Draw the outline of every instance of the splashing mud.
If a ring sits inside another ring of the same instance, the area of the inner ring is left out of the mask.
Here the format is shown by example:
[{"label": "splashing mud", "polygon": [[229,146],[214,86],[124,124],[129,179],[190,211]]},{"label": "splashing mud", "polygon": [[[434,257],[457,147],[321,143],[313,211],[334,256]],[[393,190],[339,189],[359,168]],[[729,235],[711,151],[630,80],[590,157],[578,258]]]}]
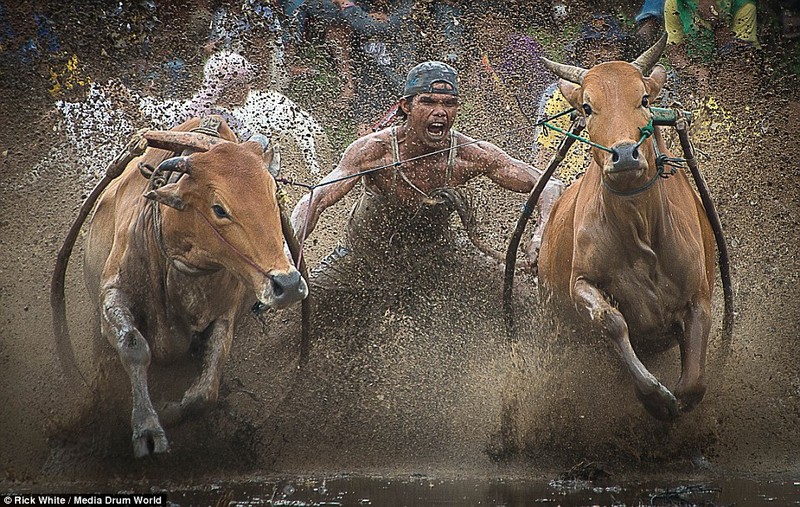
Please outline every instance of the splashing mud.
[{"label": "splashing mud", "polygon": [[[99,335],[82,279],[79,242],[68,273],[67,294],[72,337],[81,368],[93,386],[64,385],[56,359],[47,300],[56,252],[102,162],[113,156],[107,143],[123,143],[120,120],[140,128],[128,113],[86,106],[99,92],[91,84],[118,78],[128,89],[164,100],[188,100],[200,86],[212,8],[156,3],[156,21],[147,1],[113,9],[98,1],[85,10],[44,2],[65,47],[77,53],[85,83],[51,96],[48,66],[56,68],[66,56],[40,51],[31,65],[14,50],[32,14],[27,4],[0,10],[0,123],[1,295],[0,386],[1,480],[18,490],[79,479],[90,488],[124,489],[114,478],[134,484],[168,483],[185,492],[185,504],[213,499],[184,486],[220,476],[235,483],[241,473],[317,477],[348,473],[379,477],[339,485],[336,479],[321,483],[330,491],[358,489],[374,505],[389,505],[393,494],[421,495],[420,488],[477,500],[551,499],[563,493],[546,483],[579,463],[591,463],[610,476],[610,486],[649,492],[724,477],[790,481],[800,479],[800,358],[796,349],[800,317],[795,297],[798,280],[798,209],[800,194],[794,161],[800,158],[794,127],[800,120],[795,41],[781,38],[773,2],[763,5],[762,52],[713,59],[701,77],[675,66],[679,81],[669,90],[698,116],[692,135],[729,242],[738,315],[732,344],[727,352],[721,338],[722,296],[716,288],[707,377],[710,387],[701,406],[671,425],[654,420],[639,406],[628,377],[606,341],[574,331],[544,308],[531,275],[518,272],[514,303],[524,325],[514,348],[506,342],[502,309],[502,267],[474,254],[447,260],[447,275],[424,271],[378,287],[323,291],[316,296],[312,353],[307,366],[297,369],[300,328],[299,308],[270,312],[261,323],[250,315],[241,322],[225,372],[218,409],[169,431],[173,452],[153,461],[134,462],[129,445],[129,381]],[[452,55],[461,73],[462,103],[456,128],[474,137],[490,140],[514,156],[532,162],[533,128],[504,136],[532,114],[550,77],[539,83],[503,60],[531,48],[518,40],[536,40],[544,54],[560,58],[595,4],[568,2],[568,25],[554,24],[546,1],[522,9],[517,2],[500,2],[481,11],[463,6],[457,30],[437,32],[434,11],[422,1],[409,14],[432,39],[417,50],[419,59]],[[313,116],[325,132],[332,153],[339,153],[371,119],[355,113],[323,41],[311,38],[284,64],[306,63],[315,68],[296,75],[281,92]],[[477,180],[470,183],[481,237],[503,251],[525,197]],[[274,84],[270,28],[255,23],[237,32],[238,47],[257,67],[253,89]],[[356,192],[326,212],[306,246],[307,263],[314,266],[337,245]],[[197,357],[153,370],[153,392],[170,399],[179,397],[197,371]],[[300,143],[286,142],[284,175],[298,181],[317,182]],[[678,380],[679,352],[675,349],[644,359],[648,367],[670,387]],[[382,113],[396,102],[400,91],[387,87],[354,91],[354,97]],[[66,102],[93,109],[102,122],[80,133],[62,115]],[[623,497],[632,504],[649,500],[634,493],[590,490],[579,493],[575,503]],[[296,483],[298,506],[324,501],[319,482]],[[691,501],[750,504],[741,496],[728,496],[731,484],[711,481],[723,490]],[[267,480],[265,484],[232,486],[237,491],[270,498],[285,484]],[[104,9],[120,20],[127,15],[140,22],[99,27],[93,13]],[[630,29],[637,6],[626,1],[611,13]],[[192,71],[181,77],[166,73],[177,56]],[[220,3],[232,17],[244,8],[237,2]],[[292,205],[302,196],[302,188],[286,187]],[[656,485],[630,486],[660,475],[668,476]],[[324,153],[318,162],[323,175],[331,169]],[[541,480],[540,486],[519,486],[526,477]],[[785,487],[786,499],[798,497],[796,485]],[[420,481],[389,479],[421,473]],[[18,38],[12,40],[1,27],[12,26]],[[353,56],[354,73],[367,65]]]}]

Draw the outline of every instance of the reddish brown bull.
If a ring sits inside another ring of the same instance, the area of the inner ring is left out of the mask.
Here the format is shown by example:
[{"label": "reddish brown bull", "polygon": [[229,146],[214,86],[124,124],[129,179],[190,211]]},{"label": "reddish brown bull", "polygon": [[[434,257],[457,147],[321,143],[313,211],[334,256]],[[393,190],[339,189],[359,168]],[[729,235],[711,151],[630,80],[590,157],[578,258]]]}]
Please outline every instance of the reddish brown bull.
[{"label": "reddish brown bull", "polygon": [[[656,165],[656,151],[668,153],[657,127],[653,137],[640,142],[652,115],[648,106],[659,93],[667,77],[664,68],[656,64],[667,40],[663,38],[632,63],[616,61],[600,64],[588,70],[547,61],[547,66],[562,79],[560,89],[571,105],[583,114],[591,141],[611,150],[592,147],[592,160],[584,176],[569,188],[556,203],[544,233],[539,262],[539,275],[543,293],[559,309],[608,336],[632,377],[638,398],[653,416],[662,420],[672,420],[695,407],[706,393],[705,368],[708,336],[711,324],[711,300],[714,281],[714,235],[702,203],[683,169],[668,178],[661,178]],[[681,351],[682,371],[673,393],[660,383],[641,362],[636,351],[657,351],[677,343]]]},{"label": "reddish brown bull", "polygon": [[[236,143],[234,133],[222,122],[218,137],[190,131],[201,122],[195,118],[169,132],[152,132],[145,134],[150,144],[168,149],[150,148],[128,164],[124,172],[107,187],[99,199],[86,240],[84,270],[87,285],[100,310],[101,332],[115,349],[131,381],[133,446],[136,457],[167,451],[169,445],[162,426],[178,422],[187,415],[207,410],[217,401],[222,368],[230,350],[236,318],[252,302],[281,309],[306,297],[307,284],[285,256],[280,212],[276,196],[276,182],[268,170],[274,152],[263,142]],[[180,400],[163,404],[157,412],[151,400],[146,379],[150,360],[167,363],[187,353],[193,338],[199,335],[205,338],[206,348],[202,373]],[[156,168],[154,177],[146,180],[139,171]],[[173,157],[173,150],[186,150],[184,156]]]}]

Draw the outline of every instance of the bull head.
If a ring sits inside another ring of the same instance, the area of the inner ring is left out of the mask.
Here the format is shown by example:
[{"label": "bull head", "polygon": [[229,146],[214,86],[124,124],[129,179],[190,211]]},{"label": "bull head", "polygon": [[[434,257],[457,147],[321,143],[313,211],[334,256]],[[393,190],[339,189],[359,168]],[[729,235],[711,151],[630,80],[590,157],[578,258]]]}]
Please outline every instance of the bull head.
[{"label": "bull head", "polygon": [[[217,145],[230,142],[224,139],[198,132],[174,131],[149,131],[144,134],[149,146],[176,152],[187,150],[205,152]],[[179,194],[176,184],[167,184],[163,180],[158,182],[156,186],[144,194],[145,198],[150,199],[179,210],[185,209],[185,204]],[[280,171],[280,146],[276,144],[272,145],[267,137],[261,134],[257,134],[251,137],[250,141],[258,143],[261,147],[265,163],[269,155],[268,171],[275,179]],[[167,173],[176,172],[190,175],[190,163],[187,155],[165,159],[153,173],[152,179],[157,180]]]},{"label": "bull head", "polygon": [[546,66],[562,79],[559,84],[560,90],[571,106],[581,112],[586,120],[586,126],[590,139],[597,145],[592,150],[593,159],[603,172],[605,185],[611,188],[605,177],[615,180],[613,191],[626,192],[650,186],[642,186],[642,178],[650,178],[655,169],[649,170],[654,157],[654,151],[650,144],[643,146],[643,128],[647,126],[651,118],[649,107],[651,100],[659,94],[666,78],[666,71],[662,66],[656,65],[666,45],[666,34],[632,62],[613,61],[599,64],[589,69],[562,64],[543,59]]}]

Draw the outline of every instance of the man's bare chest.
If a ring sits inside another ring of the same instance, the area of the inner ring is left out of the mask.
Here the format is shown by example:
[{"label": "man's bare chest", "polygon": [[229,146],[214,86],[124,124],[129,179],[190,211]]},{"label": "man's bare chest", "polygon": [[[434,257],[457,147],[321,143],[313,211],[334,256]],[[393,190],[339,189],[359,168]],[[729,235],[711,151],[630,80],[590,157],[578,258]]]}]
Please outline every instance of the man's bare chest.
[{"label": "man's bare chest", "polygon": [[384,170],[373,174],[370,179],[372,184],[380,190],[384,195],[392,195],[403,200],[409,200],[430,194],[437,189],[458,185],[455,164],[449,161],[446,153],[427,156],[423,159],[414,160],[394,165],[390,156],[386,163],[388,167]]}]

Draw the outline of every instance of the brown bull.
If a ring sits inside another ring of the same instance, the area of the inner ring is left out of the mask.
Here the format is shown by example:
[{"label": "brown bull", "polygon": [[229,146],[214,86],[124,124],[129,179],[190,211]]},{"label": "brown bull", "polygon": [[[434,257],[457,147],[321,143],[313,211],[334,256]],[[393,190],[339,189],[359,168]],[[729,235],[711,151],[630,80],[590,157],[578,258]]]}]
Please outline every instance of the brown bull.
[{"label": "brown bull", "polygon": [[[639,399],[655,418],[671,421],[683,411],[689,411],[701,401],[707,388],[704,377],[708,336],[711,324],[711,300],[714,281],[714,235],[702,203],[683,169],[665,179],[657,170],[656,152],[668,153],[657,127],[653,136],[642,141],[643,130],[652,118],[648,106],[659,93],[666,79],[665,68],[655,64],[667,43],[665,37],[631,63],[617,61],[600,64],[588,70],[547,61],[547,66],[562,79],[560,89],[571,105],[584,115],[590,139],[611,152],[593,146],[591,162],[585,174],[558,199],[544,233],[538,271],[543,292],[557,308],[572,314],[608,337],[629,371]],[[635,352],[663,350],[677,341],[681,352],[682,371],[673,394],[645,368]]]},{"label": "brown bull", "polygon": [[[307,296],[306,283],[286,258],[275,181],[268,169],[274,151],[258,142],[236,143],[234,133],[222,122],[219,138],[194,132],[155,132],[145,136],[153,143],[177,150],[186,149],[187,156],[172,157],[171,151],[149,147],[142,156],[129,163],[123,174],[109,185],[98,201],[86,242],[84,268],[87,285],[100,310],[101,332],[116,350],[132,384],[132,442],[136,457],[167,451],[169,445],[162,426],[178,422],[186,415],[206,410],[217,401],[222,368],[230,350],[236,318],[249,302],[283,308]],[[179,401],[165,403],[157,413],[148,393],[147,372],[150,361],[169,362],[186,354],[195,336],[203,336],[206,348],[202,373]],[[189,131],[200,124],[196,118],[174,129],[178,131]],[[140,173],[142,167],[156,168],[154,178],[146,179]],[[150,183],[164,175],[163,185]]]}]

